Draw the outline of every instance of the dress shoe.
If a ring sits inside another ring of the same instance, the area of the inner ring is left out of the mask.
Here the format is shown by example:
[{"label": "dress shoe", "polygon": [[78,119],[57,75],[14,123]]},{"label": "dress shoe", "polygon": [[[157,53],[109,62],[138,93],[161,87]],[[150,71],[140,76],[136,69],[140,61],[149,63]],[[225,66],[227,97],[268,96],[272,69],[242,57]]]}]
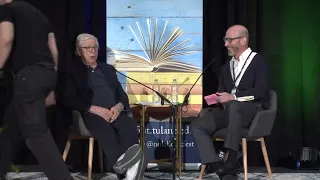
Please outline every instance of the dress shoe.
[{"label": "dress shoe", "polygon": [[70,175],[66,180],[74,180],[74,177]]},{"label": "dress shoe", "polygon": [[237,180],[238,178],[238,176],[236,175],[231,174],[228,174],[224,175],[218,175],[220,180]]},{"label": "dress shoe", "polygon": [[127,177],[123,174],[116,174],[117,178],[117,179],[122,180],[126,178]]},{"label": "dress shoe", "polygon": [[235,162],[228,162],[226,163],[217,170],[216,173],[220,175],[231,174],[237,174],[237,172],[240,167],[239,163]]},{"label": "dress shoe", "polygon": [[207,163],[206,166],[204,173],[207,174],[215,173],[215,172],[221,168],[223,164],[222,163],[221,161],[216,161],[218,162]]}]

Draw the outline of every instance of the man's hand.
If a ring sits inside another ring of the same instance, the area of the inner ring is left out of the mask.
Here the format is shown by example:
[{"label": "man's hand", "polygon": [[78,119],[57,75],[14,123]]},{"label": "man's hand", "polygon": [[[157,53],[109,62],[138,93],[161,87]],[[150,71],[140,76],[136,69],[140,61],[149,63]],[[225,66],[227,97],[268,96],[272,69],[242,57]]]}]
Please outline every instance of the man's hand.
[{"label": "man's hand", "polygon": [[235,99],[234,95],[231,94],[226,92],[222,92],[220,93],[216,93],[218,96],[218,102],[220,103],[224,103],[228,102],[232,100],[236,100]]},{"label": "man's hand", "polygon": [[99,116],[106,120],[106,121],[110,122],[111,118],[113,114],[112,113],[109,109],[98,106],[96,106],[92,105],[90,108],[90,112]]},{"label": "man's hand", "polygon": [[55,93],[56,92],[52,91],[50,93],[45,100],[45,104],[47,108],[48,107],[56,104]]},{"label": "man's hand", "polygon": [[0,25],[0,68],[3,68],[6,62],[10,55],[14,40],[14,27],[12,23],[7,21],[5,22],[1,22]]},{"label": "man's hand", "polygon": [[107,121],[110,122],[110,121],[112,117],[112,113],[109,109],[100,107],[102,108],[101,113],[97,114],[102,117]]},{"label": "man's hand", "polygon": [[110,109],[111,113],[113,113],[113,115],[112,115],[110,123],[111,123],[118,118],[123,109],[123,107],[122,103],[119,103],[117,104],[113,107]]}]

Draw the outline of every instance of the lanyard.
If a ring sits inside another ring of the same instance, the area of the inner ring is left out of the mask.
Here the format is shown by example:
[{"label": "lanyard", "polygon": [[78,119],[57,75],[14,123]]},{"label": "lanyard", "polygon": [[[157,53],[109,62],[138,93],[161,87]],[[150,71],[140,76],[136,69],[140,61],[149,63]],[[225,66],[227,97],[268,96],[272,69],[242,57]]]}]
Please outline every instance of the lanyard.
[{"label": "lanyard", "polygon": [[236,78],[235,75],[235,71],[234,64],[235,62],[232,63],[233,67],[232,70],[233,68],[232,74],[233,72],[233,82],[234,88],[237,88],[235,84],[236,84],[236,82],[242,73],[243,70],[247,62],[247,61],[251,55],[253,51],[251,51],[251,52],[246,59],[244,65],[243,65],[241,70],[237,76]]}]

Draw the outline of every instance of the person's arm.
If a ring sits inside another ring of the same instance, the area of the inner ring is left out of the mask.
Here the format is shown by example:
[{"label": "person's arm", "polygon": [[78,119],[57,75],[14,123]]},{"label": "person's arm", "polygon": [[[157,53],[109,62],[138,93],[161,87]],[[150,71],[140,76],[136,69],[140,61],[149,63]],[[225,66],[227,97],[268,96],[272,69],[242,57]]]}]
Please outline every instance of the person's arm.
[{"label": "person's arm", "polygon": [[14,26],[11,22],[5,21],[0,23],[0,70],[2,70],[3,69],[6,62],[10,55],[13,44],[14,38]]},{"label": "person's arm", "polygon": [[64,80],[65,81],[64,84],[65,85],[63,93],[62,102],[65,106],[71,109],[78,110],[78,111],[86,114],[87,113],[88,113],[91,106],[91,101],[90,103],[86,103],[82,101],[81,101],[79,97],[77,97],[77,92],[76,85],[72,76],[73,75],[67,74]]},{"label": "person's arm", "polygon": [[3,5],[1,6],[0,7],[0,73],[3,68],[4,68],[5,64],[9,57],[11,52],[14,40],[14,28],[13,13],[12,9],[4,5]]},{"label": "person's arm", "polygon": [[52,32],[51,31],[48,35],[48,46],[50,50],[53,57],[53,58],[55,65],[56,70],[57,70],[58,64],[58,50],[56,42],[55,34]]},{"label": "person's arm", "polygon": [[75,82],[72,75],[68,73],[65,78],[65,83],[64,81],[65,86],[64,88],[62,100],[61,100],[63,105],[71,109],[77,110],[77,111],[81,112],[82,115],[86,116],[89,112],[100,116],[104,118],[106,120],[110,120],[111,114],[109,110],[105,108],[93,105],[92,104],[92,103],[88,101],[84,101],[80,98],[77,95],[77,90]]}]

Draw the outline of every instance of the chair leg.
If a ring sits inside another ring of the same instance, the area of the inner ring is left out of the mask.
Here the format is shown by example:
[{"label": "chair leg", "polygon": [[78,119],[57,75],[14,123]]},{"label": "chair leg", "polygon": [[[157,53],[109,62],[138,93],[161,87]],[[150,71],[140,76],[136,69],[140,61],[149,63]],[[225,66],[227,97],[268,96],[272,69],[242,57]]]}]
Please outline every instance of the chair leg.
[{"label": "chair leg", "polygon": [[69,137],[68,138],[63,154],[63,159],[65,162],[68,155],[70,148],[72,139],[73,138]]},{"label": "chair leg", "polygon": [[93,156],[94,142],[94,138],[90,137],[89,142],[89,148],[88,163],[88,180],[91,180],[92,178],[91,179],[92,175],[92,166]]},{"label": "chair leg", "polygon": [[260,138],[261,147],[264,159],[268,173],[270,180],[272,177],[272,173],[269,160],[267,151],[265,143],[264,138]]},{"label": "chair leg", "polygon": [[202,180],[203,178],[203,177],[206,166],[204,163],[202,166],[201,164],[201,170],[200,171],[199,178],[197,179]]},{"label": "chair leg", "polygon": [[244,180],[248,180],[248,171],[247,156],[247,142],[246,138],[242,138],[242,144],[243,158],[244,174]]},{"label": "chair leg", "polygon": [[103,160],[104,156],[102,148],[100,144],[99,145],[99,157],[100,171],[103,172],[104,172],[103,165],[104,167]]}]

